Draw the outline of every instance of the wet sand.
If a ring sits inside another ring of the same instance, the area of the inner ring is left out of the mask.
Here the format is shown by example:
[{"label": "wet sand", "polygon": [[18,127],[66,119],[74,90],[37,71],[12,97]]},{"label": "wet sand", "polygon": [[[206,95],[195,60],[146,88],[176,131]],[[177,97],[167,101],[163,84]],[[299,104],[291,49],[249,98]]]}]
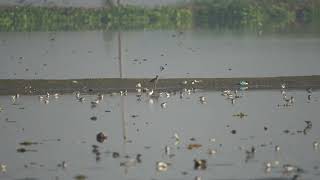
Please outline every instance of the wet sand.
[{"label": "wet sand", "polygon": [[[140,82],[144,88],[153,88],[154,83],[149,83],[150,79],[131,79],[109,78],[104,79],[85,79],[63,80],[9,80],[0,80],[0,95],[5,95],[18,93],[21,94],[29,94],[33,95],[42,94],[48,92],[71,93],[77,91],[88,93],[96,93],[98,92],[105,93],[123,90],[126,90],[130,92],[136,91],[136,84]],[[234,89],[240,87],[239,82],[243,80],[249,83],[246,87],[251,90],[268,89],[280,89],[280,84],[285,83],[289,89],[303,89],[307,88],[320,89],[320,75],[315,75],[313,76],[291,76],[283,77],[245,78],[185,78],[159,79],[157,86],[157,90],[179,90],[185,88],[192,88],[208,90],[220,90],[228,88]],[[200,81],[196,83],[191,82],[195,80]]]}]

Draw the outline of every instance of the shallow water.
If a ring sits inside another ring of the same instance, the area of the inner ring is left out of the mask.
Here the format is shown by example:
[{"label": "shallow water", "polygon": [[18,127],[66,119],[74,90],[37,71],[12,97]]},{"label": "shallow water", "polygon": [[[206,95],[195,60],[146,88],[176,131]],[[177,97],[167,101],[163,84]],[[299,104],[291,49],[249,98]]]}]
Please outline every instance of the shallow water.
[{"label": "shallow water", "polygon": [[[180,31],[164,30],[139,30],[135,31],[131,30],[121,32],[121,76],[127,78],[150,78],[159,73],[160,78],[192,77],[209,77],[213,78],[222,77],[253,77],[319,75],[320,39],[319,34],[291,33],[283,34],[269,33],[258,35],[254,33],[231,31],[205,30]],[[59,79],[82,78],[111,78],[120,77],[120,67],[118,59],[118,32],[112,31],[102,32],[93,31],[89,32],[64,32],[50,33],[42,32],[20,33],[12,33],[0,32],[0,47],[1,59],[0,79]],[[164,66],[164,70],[160,72],[160,66]]]},{"label": "shallow water", "polygon": [[[112,96],[106,95],[103,101],[95,107],[91,107],[90,101],[96,99],[95,95],[84,95],[86,101],[82,103],[77,101],[74,95],[69,94],[61,95],[57,100],[51,96],[47,105],[39,101],[38,96],[22,96],[13,104],[9,96],[0,96],[0,140],[1,144],[0,153],[0,163],[7,164],[7,172],[0,174],[0,179],[70,179],[79,174],[85,175],[90,179],[192,179],[196,176],[202,176],[202,179],[270,179],[274,178],[285,179],[293,177],[296,173],[283,173],[283,164],[292,164],[302,168],[303,172],[298,174],[305,179],[319,179],[320,151],[313,148],[313,141],[320,141],[319,106],[320,91],[313,92],[311,100],[307,100],[307,92],[288,89],[287,95],[296,97],[293,106],[285,107],[280,106],[284,103],[280,90],[270,91],[248,91],[239,93],[242,97],[232,104],[216,91],[197,91],[180,99],[179,93],[168,98],[162,97],[152,103],[148,97],[144,96],[138,102],[135,93],[130,93],[126,96]],[[120,163],[128,160],[125,156],[135,157],[138,153],[142,155],[142,162],[129,167],[121,167]],[[18,144],[24,141],[29,141],[41,143],[25,147],[26,149],[37,150],[37,152],[16,153],[16,149],[24,146]],[[193,160],[195,159],[207,159],[207,170],[193,170]],[[156,171],[156,161],[163,161],[173,163],[165,173]],[[104,143],[97,143],[96,134],[101,131],[106,133],[109,139]],[[266,172],[264,163],[278,161],[279,165],[272,168],[270,172]],[[245,152],[253,146],[257,149],[253,157],[249,159]],[[200,143],[202,147],[191,150],[186,149],[189,143]],[[312,121],[312,127],[304,134],[300,132],[307,126],[304,121]],[[165,153],[164,146],[170,146],[173,157],[168,157]],[[208,99],[206,105],[199,102],[199,96],[204,96]],[[232,116],[240,111],[248,115],[242,118]],[[93,153],[92,145],[98,145],[99,156]],[[208,155],[208,149],[214,149],[218,152],[214,155]],[[120,152],[120,158],[113,158],[111,152]],[[173,136],[176,132],[181,141],[177,144]],[[56,166],[63,161],[67,162],[66,168]],[[162,102],[167,102],[167,108],[160,108]],[[276,145],[280,146],[279,153],[274,150]],[[93,116],[97,116],[96,122],[89,119]],[[123,141],[123,135],[127,136],[127,141]],[[215,138],[215,142],[211,142],[209,138]],[[236,134],[232,134],[231,130],[236,130]],[[289,129],[289,133],[284,132]]]}]

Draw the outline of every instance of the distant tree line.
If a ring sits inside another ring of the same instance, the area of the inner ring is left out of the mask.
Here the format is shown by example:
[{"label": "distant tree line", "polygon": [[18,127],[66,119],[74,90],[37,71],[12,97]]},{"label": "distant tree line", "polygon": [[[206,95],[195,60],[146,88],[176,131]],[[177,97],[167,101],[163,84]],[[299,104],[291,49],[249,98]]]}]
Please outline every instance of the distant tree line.
[{"label": "distant tree line", "polygon": [[73,30],[75,31],[120,28],[149,28],[153,29],[174,28],[211,27],[223,27],[232,28],[237,27],[255,29],[259,30],[268,27],[272,27],[273,29],[286,27],[293,24],[304,24],[318,22],[320,25],[320,0],[194,0],[187,3],[176,5],[156,7],[145,7],[129,5],[122,5],[120,0],[105,0],[105,6],[100,8],[84,8],[62,7],[39,7],[29,6],[7,7],[0,7],[0,31],[52,31]]}]

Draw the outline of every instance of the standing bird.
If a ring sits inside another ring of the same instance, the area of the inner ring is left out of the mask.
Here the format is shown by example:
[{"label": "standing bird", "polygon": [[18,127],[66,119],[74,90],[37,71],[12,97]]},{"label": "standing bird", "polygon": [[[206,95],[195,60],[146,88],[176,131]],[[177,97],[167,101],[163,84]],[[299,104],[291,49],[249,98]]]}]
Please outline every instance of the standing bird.
[{"label": "standing bird", "polygon": [[158,80],[159,76],[157,74],[156,77],[150,80],[149,82],[154,83],[154,89],[156,89],[156,87]]},{"label": "standing bird", "polygon": [[306,89],[307,93],[312,93],[312,88],[308,88]]}]

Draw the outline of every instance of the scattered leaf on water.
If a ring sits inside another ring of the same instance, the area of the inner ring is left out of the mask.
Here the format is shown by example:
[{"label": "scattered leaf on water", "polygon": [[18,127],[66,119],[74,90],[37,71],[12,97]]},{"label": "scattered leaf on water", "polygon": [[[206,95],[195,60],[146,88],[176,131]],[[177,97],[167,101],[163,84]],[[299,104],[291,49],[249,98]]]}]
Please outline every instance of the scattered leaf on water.
[{"label": "scattered leaf on water", "polygon": [[248,116],[248,115],[242,112],[238,113],[233,115],[233,116],[241,118],[243,118],[247,116]]},{"label": "scattered leaf on water", "polygon": [[17,152],[22,153],[26,152],[27,150],[24,148],[19,148],[18,147]]},{"label": "scattered leaf on water", "polygon": [[92,116],[90,119],[90,120],[95,121],[97,120],[97,117],[96,116]]},{"label": "scattered leaf on water", "polygon": [[202,145],[200,144],[189,144],[188,147],[189,151],[190,150],[202,147]]},{"label": "scattered leaf on water", "polygon": [[80,174],[78,176],[77,174],[74,178],[74,179],[79,180],[83,180],[87,179],[87,176]]},{"label": "scattered leaf on water", "polygon": [[24,141],[20,143],[19,144],[23,146],[28,146],[40,144],[38,142]]}]

